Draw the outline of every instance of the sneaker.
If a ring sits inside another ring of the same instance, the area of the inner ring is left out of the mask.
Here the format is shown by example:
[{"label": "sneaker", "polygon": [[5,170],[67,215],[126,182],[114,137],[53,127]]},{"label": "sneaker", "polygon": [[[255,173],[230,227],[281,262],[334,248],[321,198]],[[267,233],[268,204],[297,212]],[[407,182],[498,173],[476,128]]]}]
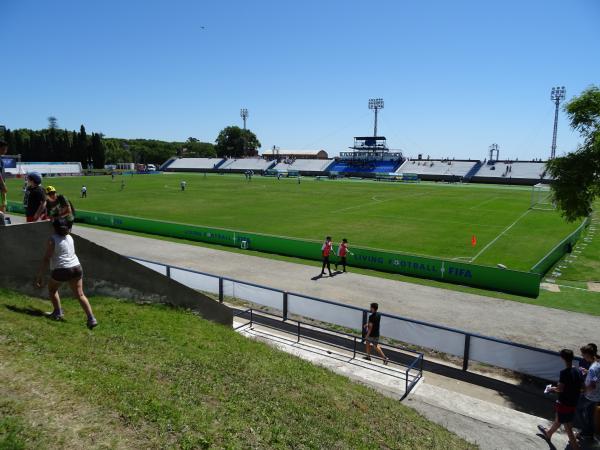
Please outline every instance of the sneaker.
[{"label": "sneaker", "polygon": [[383,364],[387,366],[389,362],[390,361],[388,357],[387,357],[383,360]]},{"label": "sneaker", "polygon": [[363,356],[362,360],[363,359],[369,361],[371,361],[371,357],[369,356]]},{"label": "sneaker", "polygon": [[97,326],[98,324],[96,318],[92,317],[87,320],[87,326],[90,330]]},{"label": "sneaker", "polygon": [[54,311],[52,312],[46,312],[45,315],[48,319],[58,321],[60,321],[64,319],[64,315],[63,311]]}]

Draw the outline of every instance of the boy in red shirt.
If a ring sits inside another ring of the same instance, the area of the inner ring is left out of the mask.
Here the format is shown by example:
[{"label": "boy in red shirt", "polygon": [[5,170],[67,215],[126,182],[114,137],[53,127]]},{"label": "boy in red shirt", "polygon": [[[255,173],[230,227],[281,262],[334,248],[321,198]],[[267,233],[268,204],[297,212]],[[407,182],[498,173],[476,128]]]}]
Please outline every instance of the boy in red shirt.
[{"label": "boy in red shirt", "polygon": [[333,276],[330,267],[330,263],[329,259],[330,255],[333,250],[333,245],[331,237],[327,236],[325,241],[322,247],[322,253],[323,263],[321,275],[322,277],[325,273],[325,268],[326,266],[329,272],[329,276]]},{"label": "boy in red shirt", "polygon": [[340,244],[338,248],[337,256],[339,257],[339,261],[335,263],[335,269],[337,272],[338,266],[338,264],[341,264],[343,268],[343,272],[346,272],[347,257],[348,251],[348,243],[347,239],[344,238]]}]

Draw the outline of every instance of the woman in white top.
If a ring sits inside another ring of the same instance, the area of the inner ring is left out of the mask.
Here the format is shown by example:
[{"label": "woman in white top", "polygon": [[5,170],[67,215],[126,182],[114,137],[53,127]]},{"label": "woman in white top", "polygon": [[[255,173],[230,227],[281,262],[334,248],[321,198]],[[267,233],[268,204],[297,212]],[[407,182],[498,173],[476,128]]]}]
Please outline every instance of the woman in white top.
[{"label": "woman in white top", "polygon": [[58,290],[62,283],[68,282],[74,294],[87,316],[87,326],[92,330],[98,323],[93,314],[91,306],[83,291],[83,285],[82,281],[83,273],[79,260],[76,255],[73,238],[69,233],[69,225],[65,218],[58,218],[53,221],[54,233],[48,241],[46,251],[35,282],[38,288],[42,287],[45,274],[50,264],[51,276],[48,282],[49,296],[54,308],[53,312],[48,314],[51,319],[62,320],[64,316],[60,301]]}]

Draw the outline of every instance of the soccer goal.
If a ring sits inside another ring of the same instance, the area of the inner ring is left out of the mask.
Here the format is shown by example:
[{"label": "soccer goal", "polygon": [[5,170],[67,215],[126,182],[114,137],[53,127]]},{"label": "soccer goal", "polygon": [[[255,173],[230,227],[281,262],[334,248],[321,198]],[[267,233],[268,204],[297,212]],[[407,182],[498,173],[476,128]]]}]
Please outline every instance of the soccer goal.
[{"label": "soccer goal", "polygon": [[538,183],[532,187],[531,202],[530,209],[541,210],[554,210],[555,206],[552,200],[552,195],[550,186],[548,184]]}]

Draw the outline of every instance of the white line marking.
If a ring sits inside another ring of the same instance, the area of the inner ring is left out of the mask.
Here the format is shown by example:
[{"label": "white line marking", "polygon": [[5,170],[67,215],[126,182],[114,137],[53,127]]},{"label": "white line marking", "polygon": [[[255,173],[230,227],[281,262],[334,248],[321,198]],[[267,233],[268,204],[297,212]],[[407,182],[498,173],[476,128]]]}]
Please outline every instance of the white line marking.
[{"label": "white line marking", "polygon": [[503,231],[490,242],[471,259],[471,262],[473,262],[485,251],[507,232],[516,224],[526,215],[532,210],[528,209]]},{"label": "white line marking", "polygon": [[486,200],[482,202],[477,205],[471,207],[468,209],[476,209],[483,205],[493,201],[497,199],[503,198],[501,197],[493,197],[491,198]]}]

